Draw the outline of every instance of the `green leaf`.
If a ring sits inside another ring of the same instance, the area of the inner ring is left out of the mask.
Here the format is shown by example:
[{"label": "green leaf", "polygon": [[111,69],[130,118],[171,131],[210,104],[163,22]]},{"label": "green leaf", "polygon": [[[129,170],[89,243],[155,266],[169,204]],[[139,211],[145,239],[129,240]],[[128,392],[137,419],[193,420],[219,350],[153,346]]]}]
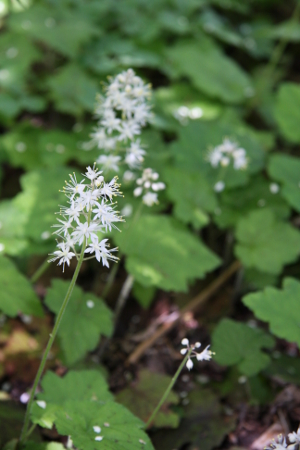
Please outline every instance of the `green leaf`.
[{"label": "green leaf", "polygon": [[0,260],[0,284],[2,287],[2,292],[0,298],[0,308],[4,314],[13,317],[20,313],[42,317],[43,315],[43,311],[40,302],[28,280],[20,273],[11,261],[11,260],[1,255]]},{"label": "green leaf", "polygon": [[142,307],[146,309],[147,308],[151,305],[153,299],[156,291],[156,287],[145,287],[140,284],[136,282],[135,282],[133,286],[132,292],[134,297]]},{"label": "green leaf", "polygon": [[[146,433],[142,430],[144,423],[134,416],[123,406],[113,402],[109,402],[103,405],[96,402],[91,402],[83,401],[79,403],[69,403],[65,408],[61,408],[56,414],[55,426],[60,434],[70,436],[75,446],[80,450],[94,450],[98,449],[115,450],[154,450],[150,440]],[[101,427],[101,433],[96,433],[92,427]],[[98,442],[94,439],[98,436],[104,437],[102,441]]]},{"label": "green leaf", "polygon": [[66,204],[66,198],[60,191],[65,184],[65,180],[69,180],[70,169],[62,167],[54,167],[56,168],[42,169],[26,173],[21,178],[21,184],[23,191],[16,196],[14,200],[15,206],[22,212],[27,215],[27,222],[26,220],[24,235],[38,242],[46,241],[51,235],[52,225],[56,223],[56,218],[55,213],[59,210],[59,206]]},{"label": "green leaf", "polygon": [[300,346],[300,313],[299,306],[300,282],[292,278],[285,278],[283,282],[283,289],[281,290],[271,287],[267,287],[261,292],[246,295],[243,299],[243,303],[254,312],[257,318],[258,318],[269,323],[270,331],[275,335],[291,342],[295,342]]},{"label": "green leaf", "polygon": [[102,374],[98,371],[86,370],[80,371],[70,371],[62,378],[52,372],[48,371],[42,381],[43,392],[37,395],[38,403],[35,402],[32,409],[32,418],[33,422],[47,428],[52,428],[56,416],[56,412],[62,407],[64,408],[68,402],[77,402],[77,408],[80,413],[80,402],[88,401],[91,406],[93,402],[97,404],[112,400],[113,396],[108,390],[107,384]]},{"label": "green leaf", "polygon": [[279,126],[281,132],[286,139],[292,142],[296,143],[300,142],[300,130],[299,126],[300,118],[300,85],[293,83],[281,83],[279,90],[277,94],[277,98],[275,108],[275,117]]},{"label": "green leaf", "polygon": [[54,8],[53,6],[39,5],[32,5],[29,9],[10,16],[9,23],[12,29],[21,33],[26,42],[32,38],[46,44],[64,55],[71,57],[75,57],[83,43],[87,42],[94,36],[99,34],[99,25],[97,28],[91,21],[87,20],[79,9],[73,8],[68,10],[65,8]]},{"label": "green leaf", "polygon": [[29,244],[24,236],[24,226],[26,222],[27,218],[26,212],[20,211],[15,204],[14,200],[5,200],[0,203],[0,215],[1,219],[0,234],[0,244],[1,252],[5,254],[13,256],[22,254]]},{"label": "green leaf", "polygon": [[188,282],[198,278],[202,278],[208,272],[219,266],[219,258],[215,255],[195,237],[176,221],[166,216],[149,216],[142,216],[137,222],[130,225],[129,229],[115,235],[115,239],[120,247],[121,251],[127,255],[126,266],[128,272],[132,274],[138,282],[145,286],[156,286],[168,290],[186,291],[188,287]]},{"label": "green leaf", "polygon": [[[209,122],[190,122],[187,126],[179,128],[179,139],[170,145],[170,149],[175,159],[176,166],[183,169],[196,173],[200,176],[204,176],[213,187],[217,181],[223,180],[227,188],[244,185],[248,182],[250,174],[253,174],[261,170],[264,166],[265,154],[260,143],[249,129],[239,127],[235,124],[231,125],[214,121]],[[213,168],[208,161],[208,155],[210,150],[216,146],[221,144],[225,137],[230,138],[246,150],[249,163],[246,170],[235,171],[231,165],[226,168]]]},{"label": "green leaf", "polygon": [[64,66],[57,74],[53,75],[47,80],[47,84],[50,90],[50,98],[53,100],[58,111],[71,114],[78,116],[86,111],[93,112],[94,108],[97,91],[99,91],[98,83],[92,78],[78,65],[74,63],[71,63]]},{"label": "green leaf", "polygon": [[[124,389],[116,396],[116,400],[125,406],[135,415],[146,423],[171,382],[171,377],[161,374],[154,373],[147,370],[139,371],[138,380],[125,389]],[[168,406],[171,404],[177,404],[179,401],[179,396],[175,393],[171,391],[165,402],[156,417],[153,423],[154,427],[166,427],[177,428],[179,421],[178,415],[171,411]]]},{"label": "green leaf", "polygon": [[271,177],[283,184],[281,191],[282,195],[293,208],[300,212],[300,159],[289,155],[278,154],[274,154],[270,156],[268,171]]},{"label": "green leaf", "polygon": [[65,448],[62,444],[57,442],[43,443],[36,443],[29,441],[25,444],[24,449],[25,450],[64,450]]},{"label": "green leaf", "polygon": [[250,178],[250,182],[246,186],[242,186],[235,189],[224,190],[220,195],[219,207],[214,210],[215,215],[214,219],[219,227],[224,228],[235,226],[239,220],[246,216],[250,212],[256,210],[261,210],[265,208],[271,209],[278,218],[283,219],[289,217],[290,209],[282,197],[282,190],[280,190],[280,186],[275,186],[276,189],[274,193],[272,191],[273,185],[260,175]]},{"label": "green leaf", "polygon": [[235,417],[226,417],[222,410],[222,408],[215,394],[208,390],[201,389],[197,390],[193,389],[188,397],[189,403],[184,409],[184,415],[178,428],[174,430],[160,430],[153,434],[153,441],[156,450],[172,450],[180,448],[185,448],[207,450],[219,447],[227,434],[235,428]]},{"label": "green leaf", "polygon": [[213,212],[217,206],[217,199],[212,186],[204,177],[200,177],[197,173],[188,172],[175,167],[176,168],[167,168],[163,174],[163,178],[167,185],[168,186],[167,193],[169,197],[175,204],[174,215],[185,223],[191,223],[196,230],[204,226],[209,222],[209,218],[206,212]]},{"label": "green leaf", "polygon": [[300,233],[288,223],[278,220],[271,210],[267,209],[264,210],[251,212],[248,216],[240,220],[237,226],[236,233],[237,243],[235,249],[235,253],[245,266],[249,268],[255,268],[263,272],[274,274],[279,274],[284,266],[286,264],[294,262],[298,258],[300,249]]},{"label": "green leaf", "polygon": [[268,355],[262,352],[262,348],[272,348],[275,343],[274,339],[262,330],[255,328],[251,328],[247,325],[236,322],[230,319],[223,319],[218,325],[214,331],[212,337],[212,348],[215,353],[214,360],[222,365],[237,365],[240,371],[247,376],[252,376],[256,374],[266,367],[269,363],[270,359]]},{"label": "green leaf", "polygon": [[217,98],[230,103],[239,103],[244,102],[247,96],[254,96],[254,91],[250,79],[246,73],[231,59],[224,54],[209,38],[201,37],[200,42],[190,41],[182,42],[175,44],[172,48],[168,48],[166,52],[166,56],[171,62],[174,68],[177,78],[185,76],[189,77],[195,87],[212,97]]},{"label": "green leaf", "polygon": [[[103,301],[91,293],[85,293],[79,287],[75,286],[67,308],[64,314],[58,333],[58,335],[63,353],[63,359],[67,365],[71,365],[85,356],[88,351],[94,350],[98,343],[101,335],[110,336],[113,331],[113,323],[111,310],[107,308]],[[45,301],[50,310],[57,314],[59,311],[69,285],[68,281],[57,280],[52,281],[52,286],[48,291]]]}]

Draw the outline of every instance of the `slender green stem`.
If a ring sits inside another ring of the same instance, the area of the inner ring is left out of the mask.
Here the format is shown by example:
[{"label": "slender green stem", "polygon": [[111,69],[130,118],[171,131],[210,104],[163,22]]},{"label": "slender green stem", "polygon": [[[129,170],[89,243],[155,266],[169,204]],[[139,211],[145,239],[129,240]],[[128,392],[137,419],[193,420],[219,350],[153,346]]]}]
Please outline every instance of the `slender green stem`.
[{"label": "slender green stem", "polygon": [[47,258],[36,271],[32,276],[30,280],[33,285],[47,269],[49,265],[48,260],[48,258]]},{"label": "slender green stem", "polygon": [[167,398],[170,392],[181,372],[183,368],[190,356],[194,348],[190,348],[190,349],[181,363],[178,369],[172,379],[164,394],[145,425],[145,428],[148,429],[151,425],[154,419],[161,407],[163,405]]},{"label": "slender green stem", "polygon": [[70,298],[78,276],[82,263],[84,257],[84,253],[86,246],[86,239],[84,243],[83,243],[81,252],[74,274],[63,302],[60,310],[57,316],[56,321],[51,334],[37,373],[33,385],[28,403],[24,421],[24,425],[21,433],[20,440],[20,444],[24,443],[26,439],[28,431],[30,420],[30,416],[32,405],[36,391],[38,385],[40,380],[50,351],[52,347],[54,341],[62,319],[64,313],[68,304]]}]

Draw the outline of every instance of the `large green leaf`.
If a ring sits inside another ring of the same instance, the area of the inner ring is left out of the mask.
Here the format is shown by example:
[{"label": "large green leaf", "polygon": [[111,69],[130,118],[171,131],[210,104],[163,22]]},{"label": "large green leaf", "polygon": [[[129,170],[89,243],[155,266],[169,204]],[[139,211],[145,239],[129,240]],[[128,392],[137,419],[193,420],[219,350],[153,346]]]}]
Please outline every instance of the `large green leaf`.
[{"label": "large green leaf", "polygon": [[292,263],[298,258],[300,250],[300,233],[288,223],[279,220],[271,210],[266,209],[264,210],[251,212],[247,217],[241,219],[238,223],[236,233],[237,243],[235,249],[235,253],[245,266],[249,268],[255,268],[263,272],[275,274],[279,274],[285,264]]},{"label": "large green leaf", "polygon": [[[171,377],[146,370],[139,371],[138,379],[128,387],[120,392],[116,397],[116,400],[125,406],[134,414],[146,423],[171,382]],[[168,427],[177,428],[180,419],[176,413],[169,409],[169,404],[176,404],[180,401],[178,395],[171,391],[162,407],[155,418],[153,424],[156,427]]]},{"label": "large green leaf", "polygon": [[0,308],[3,313],[11,317],[13,317],[20,313],[37,316],[42,316],[43,312],[41,304],[30,283],[17,269],[10,259],[2,256],[0,258],[0,284],[2,288],[0,299]]},{"label": "large green leaf", "polygon": [[97,404],[112,400],[113,396],[108,390],[108,386],[103,376],[99,371],[86,370],[80,371],[70,371],[62,378],[51,372],[47,372],[42,381],[43,392],[37,395],[38,401],[33,405],[32,414],[32,418],[33,422],[47,428],[52,428],[56,412],[60,407],[64,407],[69,402],[78,402],[78,406],[83,401],[96,402]]},{"label": "large green leaf", "polygon": [[47,83],[50,90],[50,98],[53,100],[58,111],[71,114],[78,116],[87,110],[91,112],[94,110],[95,100],[97,91],[99,91],[98,83],[90,76],[78,65],[74,63],[70,63],[62,68],[58,73],[48,78]]},{"label": "large green leaf", "polygon": [[[98,343],[101,335],[110,336],[113,330],[112,312],[106,306],[103,301],[91,293],[83,292],[79,287],[75,286],[67,308],[64,314],[58,333],[58,335],[63,353],[63,358],[66,364],[70,365],[83,358],[88,351],[94,350]],[[51,311],[58,313],[69,286],[69,282],[57,279],[52,281],[52,286],[48,291],[45,302]]]},{"label": "large green leaf", "polygon": [[169,197],[175,205],[174,211],[174,215],[185,223],[190,223],[197,229],[198,229],[204,226],[209,222],[209,218],[206,212],[213,212],[217,206],[217,199],[213,187],[204,176],[200,176],[194,172],[189,172],[176,167],[172,168],[167,168],[162,177],[168,186],[167,193]]},{"label": "large green leaf", "polygon": [[0,224],[0,245],[1,253],[7,254],[13,256],[20,254],[27,248],[28,244],[27,240],[24,236],[24,226],[27,219],[27,215],[25,211],[20,211],[20,209],[16,207],[14,200],[3,200],[0,204],[0,215],[1,219]]},{"label": "large green leaf", "polygon": [[56,218],[55,214],[59,209],[60,205],[66,204],[66,199],[63,193],[59,192],[65,184],[65,180],[69,180],[70,169],[62,167],[54,167],[56,168],[42,169],[26,173],[21,178],[21,184],[23,191],[16,196],[14,200],[15,206],[22,212],[27,215],[27,220],[24,229],[24,235],[36,241],[44,241],[45,232],[48,237],[51,235],[51,226],[56,223]]},{"label": "large green leaf", "polygon": [[269,356],[261,351],[264,348],[272,348],[275,343],[274,339],[262,330],[256,328],[252,328],[247,325],[235,321],[230,319],[223,319],[218,325],[214,331],[212,337],[212,348],[215,353],[214,360],[222,365],[237,365],[240,371],[246,375],[251,376],[256,374],[263,369],[269,364],[270,360]]},{"label": "large green leaf", "polygon": [[300,142],[300,129],[299,125],[300,117],[300,85],[293,83],[281,83],[277,96],[277,99],[275,109],[275,117],[279,126],[281,132],[285,138],[292,142],[296,143]]},{"label": "large green leaf", "polygon": [[258,318],[269,323],[270,329],[274,335],[292,342],[296,342],[300,346],[300,328],[299,330],[300,316],[299,302],[300,294],[300,283],[298,280],[291,278],[285,278],[283,284],[283,289],[281,290],[271,287],[264,288],[264,291],[246,295],[243,299],[244,304],[251,309]]},{"label": "large green leaf", "polygon": [[99,35],[100,29],[84,16],[81,11],[76,8],[71,9],[63,8],[55,8],[52,6],[40,5],[36,4],[30,8],[18,14],[11,15],[9,19],[9,23],[12,29],[22,34],[26,40],[32,38],[46,44],[64,55],[71,57],[75,57],[83,43],[88,42],[94,35]]},{"label": "large green leaf", "polygon": [[293,208],[300,212],[300,159],[289,155],[277,154],[273,154],[270,158],[268,166],[268,171],[271,177],[283,184],[281,191],[282,195]]},{"label": "large green leaf", "polygon": [[149,286],[153,285],[168,290],[174,290],[185,291],[188,287],[188,282],[198,278],[202,278],[205,274],[218,266],[219,262],[219,258],[215,255],[195,237],[176,221],[166,216],[149,216],[142,216],[137,222],[130,225],[129,229],[117,234],[115,238],[119,246],[121,251],[127,255],[126,268],[142,285]]},{"label": "large green leaf", "polygon": [[[83,401],[79,403],[70,403],[65,407],[57,411],[56,415],[55,424],[57,429],[60,434],[70,436],[75,446],[80,450],[94,450],[98,449],[115,450],[154,450],[150,440],[146,433],[143,431],[144,423],[134,416],[126,408],[119,404],[112,402],[108,402],[103,405],[95,402],[89,402]],[[98,427],[102,430],[98,433],[94,431],[94,427]],[[97,437],[103,440],[97,442]]]},{"label": "large green leaf", "polygon": [[279,186],[269,182],[260,175],[253,177],[247,185],[235,189],[225,190],[220,194],[219,207],[214,210],[215,214],[214,220],[221,228],[225,228],[235,226],[239,220],[246,216],[250,211],[259,210],[266,208],[272,209],[276,216],[281,219],[289,217],[290,209],[282,197],[283,193]]},{"label": "large green leaf", "polygon": [[[206,177],[212,187],[220,180],[224,181],[227,188],[236,186],[245,185],[249,179],[249,175],[257,172],[262,169],[264,165],[265,153],[260,143],[254,136],[249,129],[233,124],[212,121],[210,122],[190,122],[187,126],[179,128],[179,139],[170,145],[170,149],[175,159],[176,166]],[[231,139],[246,150],[247,156],[249,162],[246,170],[234,170],[232,166],[215,168],[211,167],[208,158],[209,151],[216,146],[221,144],[226,137]]]},{"label": "large green leaf", "polygon": [[188,76],[196,88],[211,96],[230,103],[240,103],[244,101],[248,95],[252,96],[254,93],[250,78],[237,64],[237,63],[228,57],[208,38],[202,37],[199,42],[191,41],[182,42],[178,43],[171,48],[167,49],[166,54],[174,68],[177,77]]}]

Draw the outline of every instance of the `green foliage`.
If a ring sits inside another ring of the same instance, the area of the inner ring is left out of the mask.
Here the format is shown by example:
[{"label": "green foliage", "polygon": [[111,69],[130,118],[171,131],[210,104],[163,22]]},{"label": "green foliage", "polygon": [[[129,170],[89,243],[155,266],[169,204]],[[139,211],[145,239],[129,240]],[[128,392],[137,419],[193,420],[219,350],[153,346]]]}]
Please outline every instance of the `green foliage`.
[{"label": "green foliage", "polygon": [[249,294],[243,298],[243,302],[252,310],[258,318],[269,323],[270,329],[274,335],[292,342],[296,342],[300,346],[300,334],[299,327],[300,315],[299,306],[300,282],[292,278],[285,278],[283,282],[283,289],[279,290],[272,287],[267,287],[261,292]]},{"label": "green foliage", "polygon": [[212,40],[204,36],[198,41],[183,41],[167,50],[166,55],[172,66],[172,76],[178,78],[184,76],[188,76],[195,87],[211,96],[222,100],[229,103],[241,103],[248,97],[254,94],[250,79],[244,71],[232,60],[222,53]]},{"label": "green foliage", "polygon": [[300,142],[300,132],[299,128],[300,114],[300,88],[297,84],[291,83],[282,83],[278,92],[276,105],[275,112],[275,116],[281,132],[286,139],[296,143]]},{"label": "green foliage", "polygon": [[145,286],[156,286],[168,290],[186,291],[189,282],[196,278],[201,278],[208,272],[218,266],[219,262],[219,258],[214,254],[182,226],[174,220],[163,216],[149,216],[142,216],[137,222],[131,224],[130,228],[122,233],[116,234],[116,240],[122,251],[127,255],[126,266],[127,270],[133,275],[138,282]]},{"label": "green foliage", "polygon": [[43,311],[40,302],[29,282],[24,275],[20,273],[10,259],[2,256],[0,258],[0,282],[3,289],[2,294],[1,292],[0,307],[1,311],[11,317],[17,316],[17,314],[21,312],[25,314],[37,316],[43,316]]},{"label": "green foliage", "polygon": [[223,319],[218,325],[214,331],[212,337],[212,348],[215,353],[214,359],[221,365],[237,365],[240,371],[247,376],[252,376],[256,374],[266,367],[270,362],[270,357],[261,350],[265,348],[272,348],[275,342],[273,338],[262,330],[256,328],[252,328],[242,323],[236,322],[230,319]]},{"label": "green foliage", "polygon": [[281,183],[282,183],[282,187],[281,194],[291,206],[299,212],[300,210],[300,189],[299,185],[300,179],[299,175],[300,171],[300,162],[298,158],[287,155],[277,154],[273,154],[270,158],[268,169],[270,176]]},{"label": "green foliage", "polygon": [[189,443],[195,447],[201,448],[201,450],[209,450],[220,445],[223,440],[225,435],[233,429],[235,425],[235,420],[233,417],[229,418],[224,416],[221,406],[215,394],[208,390],[201,389],[199,390],[194,390],[188,398],[189,402],[184,411],[184,417],[176,430],[172,430],[167,433],[164,429],[154,434],[153,441],[157,450],[170,450]]},{"label": "green foliage", "polygon": [[[164,375],[155,373],[145,370],[139,372],[138,380],[122,391],[116,396],[116,400],[125,406],[134,414],[146,423],[171,381],[171,377]],[[171,391],[164,404],[154,420],[153,426],[160,428],[161,427],[166,427],[177,428],[179,424],[179,416],[171,410],[167,407],[171,404],[177,404],[179,401],[179,397],[175,392]]]},{"label": "green foliage", "polygon": [[247,217],[241,219],[238,224],[236,230],[237,244],[235,248],[235,253],[245,266],[249,268],[254,268],[267,273],[276,274],[280,273],[284,265],[295,261],[298,257],[300,249],[300,232],[287,223],[277,219],[272,210],[266,209],[264,210],[251,212]]},{"label": "green foliage", "polygon": [[[148,436],[142,431],[143,423],[122,406],[112,401],[112,395],[108,392],[106,383],[99,371],[84,371],[74,372],[70,371],[65,377],[61,378],[49,371],[45,376],[42,383],[43,393],[38,395],[38,400],[34,406],[32,418],[34,422],[50,429],[54,422],[59,434],[70,436],[75,446],[80,450],[94,450],[105,443],[107,449],[115,450],[128,449],[153,449]],[[103,437],[103,443],[98,443],[94,438],[98,435]],[[101,433],[94,430],[93,427],[101,427]]]},{"label": "green foliage", "polygon": [[[91,293],[84,293],[79,287],[75,286],[70,300],[62,321],[58,334],[63,355],[63,360],[67,365],[71,365],[80,359],[84,357],[87,352],[93,350],[97,346],[101,334],[105,336],[110,336],[113,330],[112,312],[106,306],[103,301]],[[52,281],[52,286],[48,291],[45,301],[50,310],[57,314],[59,311],[69,285],[69,282],[56,279]]]},{"label": "green foliage", "polygon": [[209,218],[206,212],[213,212],[217,206],[217,200],[212,185],[203,177],[199,177],[198,173],[192,173],[182,170],[176,167],[172,168],[168,168],[164,173],[164,178],[168,186],[168,195],[175,205],[174,212],[175,217],[185,223],[191,223],[195,229],[201,228],[209,223]]}]

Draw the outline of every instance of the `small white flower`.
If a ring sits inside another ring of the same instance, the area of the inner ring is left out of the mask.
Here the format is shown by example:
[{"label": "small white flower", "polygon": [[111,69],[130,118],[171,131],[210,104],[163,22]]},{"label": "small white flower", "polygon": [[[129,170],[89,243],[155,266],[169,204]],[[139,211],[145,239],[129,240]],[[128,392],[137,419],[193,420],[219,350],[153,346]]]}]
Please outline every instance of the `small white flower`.
[{"label": "small white flower", "polygon": [[186,367],[189,369],[187,370],[191,370],[192,369],[194,364],[193,363],[191,359],[190,358],[187,360]]},{"label": "small white flower", "polygon": [[121,160],[121,158],[120,156],[108,155],[102,155],[97,159],[97,163],[101,165],[102,166],[104,170],[109,171],[107,170],[112,170],[116,172],[120,171],[119,170],[119,164]]},{"label": "small white flower", "polygon": [[273,194],[277,194],[279,192],[280,188],[280,186],[276,183],[271,183],[269,187],[271,193]]},{"label": "small white flower", "polygon": [[101,427],[99,426],[93,426],[93,429],[95,433],[100,433],[101,431]]},{"label": "small white flower", "polygon": [[61,249],[52,253],[53,256],[54,254],[54,258],[50,258],[49,262],[57,261],[55,260],[59,259],[58,265],[64,264],[63,265],[63,272],[64,270],[64,266],[66,262],[68,266],[70,265],[70,261],[75,254],[75,253],[70,251],[70,247],[65,244],[65,242],[63,242],[56,245]]},{"label": "small white flower", "polygon": [[45,409],[47,405],[45,401],[41,400],[36,401],[37,404],[40,408]]},{"label": "small white flower", "polygon": [[221,192],[223,191],[225,187],[225,183],[223,181],[219,181],[215,184],[214,188],[215,192]]},{"label": "small white flower", "polygon": [[95,439],[95,441],[102,441],[103,440],[103,436],[96,436]]},{"label": "small white flower", "polygon": [[109,267],[108,259],[112,260],[117,261],[119,258],[111,254],[111,252],[115,252],[119,249],[115,248],[108,250],[107,246],[106,248],[108,239],[103,239],[103,240],[99,242],[97,236],[92,236],[92,241],[89,245],[89,246],[85,251],[85,253],[95,253],[96,259],[100,262],[102,258],[102,264],[108,267]]},{"label": "small white flower", "polygon": [[227,167],[232,160],[233,168],[236,170],[240,170],[246,168],[248,164],[248,160],[246,150],[242,148],[238,147],[238,144],[226,138],[221,142],[223,143],[211,150],[208,156],[208,160],[213,167],[217,167],[220,165],[223,167]]},{"label": "small white flower", "polygon": [[158,203],[157,193],[151,192],[147,192],[143,197],[143,203],[148,206],[150,207]]}]

